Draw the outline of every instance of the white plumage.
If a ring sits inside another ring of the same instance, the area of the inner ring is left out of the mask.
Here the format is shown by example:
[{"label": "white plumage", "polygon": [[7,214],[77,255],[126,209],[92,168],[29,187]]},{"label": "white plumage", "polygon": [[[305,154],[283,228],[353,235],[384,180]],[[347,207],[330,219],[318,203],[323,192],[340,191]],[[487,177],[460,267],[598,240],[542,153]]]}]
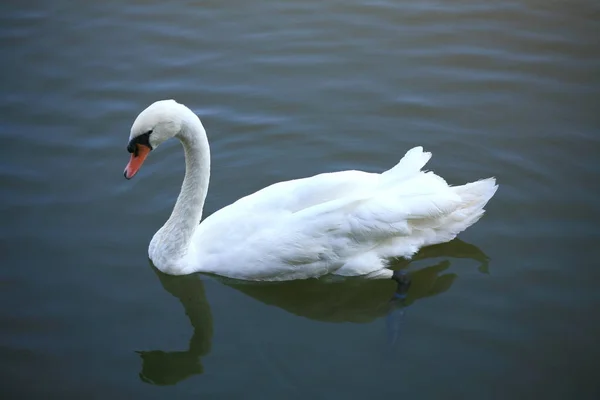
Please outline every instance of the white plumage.
[{"label": "white plumage", "polygon": [[396,166],[380,174],[352,171],[320,174],[312,177],[273,184],[214,213],[198,225],[208,187],[210,156],[206,134],[197,116],[184,106],[173,101],[159,101],[140,113],[132,128],[130,140],[152,129],[150,144],[154,148],[170,137],[176,136],[182,141],[186,154],[186,175],[178,201],[169,220],[155,235],[149,247],[149,255],[158,269],[171,274],[187,274],[195,272],[206,272],[245,280],[281,280],[302,279],[330,274],[376,278],[390,278],[393,272],[386,268],[388,259],[395,257],[411,257],[420,247],[448,241],[478,220],[485,213],[483,208],[498,188],[493,177],[453,188],[434,173],[420,171],[432,156],[419,147],[409,150]]}]

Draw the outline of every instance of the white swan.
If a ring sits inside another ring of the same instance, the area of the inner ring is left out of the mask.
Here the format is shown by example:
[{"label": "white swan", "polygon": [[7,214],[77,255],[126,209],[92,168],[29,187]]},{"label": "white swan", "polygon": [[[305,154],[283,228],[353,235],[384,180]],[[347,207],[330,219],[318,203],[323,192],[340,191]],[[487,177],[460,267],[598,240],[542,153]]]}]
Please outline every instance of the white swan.
[{"label": "white swan", "polygon": [[187,107],[171,99],[154,103],[139,114],[132,126],[128,146],[131,158],[123,173],[128,180],[136,174],[149,152],[171,137],[175,137],[182,142],[185,153],[186,172],[181,190],[170,218],[152,239],[148,250],[150,258],[158,269],[166,273],[176,275],[204,272],[243,280],[289,280],[323,276],[327,274],[373,278],[397,278],[387,266],[387,260],[393,257],[410,257],[422,247],[451,240],[483,215],[485,205],[497,189],[494,177],[460,186],[452,187],[434,173],[420,171],[432,155],[419,147],[409,150],[396,166],[380,174],[357,171],[326,173],[307,178],[276,183],[241,199],[211,215],[199,224],[209,184],[210,168],[210,151],[206,133],[198,117]]}]

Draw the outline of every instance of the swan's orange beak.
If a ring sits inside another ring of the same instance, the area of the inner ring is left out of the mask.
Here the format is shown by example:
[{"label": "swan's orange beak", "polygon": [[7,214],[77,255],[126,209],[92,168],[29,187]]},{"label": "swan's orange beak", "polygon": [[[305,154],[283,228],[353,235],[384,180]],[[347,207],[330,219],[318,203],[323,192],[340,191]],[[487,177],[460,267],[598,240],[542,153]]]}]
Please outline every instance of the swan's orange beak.
[{"label": "swan's orange beak", "polygon": [[142,165],[147,156],[151,150],[147,145],[139,144],[135,144],[136,150],[131,154],[131,158],[124,171],[124,175],[126,179],[131,179],[138,171]]}]

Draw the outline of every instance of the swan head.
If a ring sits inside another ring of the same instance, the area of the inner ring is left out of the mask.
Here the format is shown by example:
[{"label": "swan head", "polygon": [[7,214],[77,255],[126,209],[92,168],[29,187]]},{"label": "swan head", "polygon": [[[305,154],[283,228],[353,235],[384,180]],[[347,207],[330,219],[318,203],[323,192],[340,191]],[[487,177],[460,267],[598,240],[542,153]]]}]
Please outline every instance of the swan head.
[{"label": "swan head", "polygon": [[191,113],[191,110],[174,100],[163,100],[153,103],[141,112],[135,120],[131,128],[127,150],[131,154],[131,158],[125,169],[124,174],[125,178],[130,179],[137,173],[148,155],[152,150],[157,148],[163,142],[177,135],[182,129],[187,113]]}]

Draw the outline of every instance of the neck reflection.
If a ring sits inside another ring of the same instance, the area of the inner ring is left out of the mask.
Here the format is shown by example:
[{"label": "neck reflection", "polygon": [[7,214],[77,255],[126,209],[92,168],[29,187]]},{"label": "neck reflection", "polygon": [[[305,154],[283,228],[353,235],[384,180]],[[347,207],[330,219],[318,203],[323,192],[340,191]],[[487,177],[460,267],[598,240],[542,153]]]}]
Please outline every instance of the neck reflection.
[{"label": "neck reflection", "polygon": [[209,303],[206,297],[204,285],[200,275],[174,276],[165,274],[152,266],[165,290],[179,299],[194,330],[186,351],[164,351],[160,350],[144,351],[137,351],[142,360],[142,370],[139,375],[144,382],[157,385],[173,385],[193,375],[204,373],[201,358],[210,352],[213,333],[213,320]]}]

